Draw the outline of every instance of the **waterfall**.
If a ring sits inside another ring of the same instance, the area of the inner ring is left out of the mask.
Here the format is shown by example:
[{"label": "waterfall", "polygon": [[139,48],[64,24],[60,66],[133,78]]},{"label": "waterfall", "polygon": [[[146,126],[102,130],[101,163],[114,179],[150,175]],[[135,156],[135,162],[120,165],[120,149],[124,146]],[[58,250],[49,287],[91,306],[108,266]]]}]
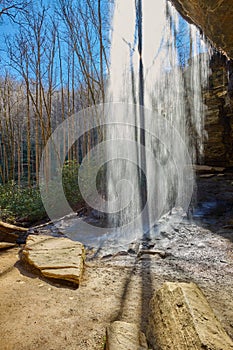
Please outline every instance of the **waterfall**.
[{"label": "waterfall", "polygon": [[[195,161],[197,151],[202,152],[204,135],[204,105],[202,99],[202,90],[208,79],[209,48],[196,27],[185,24],[187,33],[182,35],[181,28],[184,32],[184,22],[169,1],[161,0],[115,0],[112,22],[110,68],[106,99],[109,103],[105,109],[107,153],[107,207],[109,226],[114,227],[122,239],[131,240],[149,232],[163,215],[177,213],[184,214],[187,210],[191,199],[194,179],[191,163]],[[189,65],[187,59],[181,65],[179,55],[182,45],[187,47],[184,53],[189,57]]]}]

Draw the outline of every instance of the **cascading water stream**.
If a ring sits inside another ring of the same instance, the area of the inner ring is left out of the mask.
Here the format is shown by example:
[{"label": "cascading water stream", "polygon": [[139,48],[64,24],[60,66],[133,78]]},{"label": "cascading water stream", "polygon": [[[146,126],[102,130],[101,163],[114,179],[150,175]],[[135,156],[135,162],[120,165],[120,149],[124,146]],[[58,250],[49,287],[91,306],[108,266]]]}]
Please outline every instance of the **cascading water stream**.
[{"label": "cascading water stream", "polygon": [[[105,250],[124,248],[131,242],[146,236],[152,236],[158,231],[158,227],[166,231],[165,225],[177,223],[188,210],[193,192],[194,178],[192,166],[197,154],[203,150],[204,128],[204,106],[202,98],[202,91],[208,80],[209,47],[195,27],[188,24],[181,18],[168,0],[115,0],[112,22],[112,30],[110,60],[110,75],[108,81],[106,95],[106,104],[94,105],[65,120],[50,137],[42,156],[40,171],[40,181],[43,203],[48,215],[56,224],[57,228],[72,239],[79,240],[90,246]],[[95,225],[91,223],[92,217],[80,218],[73,212],[74,216],[68,225],[56,223],[58,214],[69,215],[72,211],[64,193],[62,177],[62,166],[71,147],[81,136],[84,140],[85,135],[93,139],[93,146],[82,160],[78,177],[80,193],[89,207],[95,209],[96,215],[108,218],[108,225],[100,220]],[[49,197],[53,198],[53,186],[47,188],[43,199],[44,180],[48,174],[47,167],[50,163],[49,176],[56,181],[56,190],[61,199],[52,205]],[[100,179],[108,184],[105,189]]]},{"label": "cascading water stream", "polygon": [[187,34],[183,37],[184,43],[189,37],[189,62],[182,66],[179,61],[179,49],[177,41],[182,41],[180,29],[182,21],[175,9],[170,3],[164,0],[137,0],[135,5],[135,0],[116,0],[112,22],[111,55],[110,74],[106,96],[106,100],[111,103],[120,102],[116,104],[117,114],[117,119],[107,110],[105,116],[108,126],[105,139],[118,141],[108,143],[107,152],[108,165],[107,170],[107,188],[109,223],[120,234],[118,238],[129,241],[142,236],[143,232],[148,232],[163,214],[179,209],[182,213],[186,210],[191,199],[193,183],[193,171],[190,163],[195,161],[197,151],[202,151],[204,134],[204,106],[202,98],[202,87],[207,84],[208,76],[209,48],[195,27],[186,24]]}]

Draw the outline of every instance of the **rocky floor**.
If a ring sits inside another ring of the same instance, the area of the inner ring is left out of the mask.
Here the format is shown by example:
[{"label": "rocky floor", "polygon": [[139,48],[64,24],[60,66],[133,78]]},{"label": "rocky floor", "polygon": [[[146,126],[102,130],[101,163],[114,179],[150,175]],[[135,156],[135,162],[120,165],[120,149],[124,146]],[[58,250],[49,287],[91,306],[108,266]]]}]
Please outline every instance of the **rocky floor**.
[{"label": "rocky floor", "polygon": [[137,323],[144,332],[147,326],[149,301],[156,290],[161,286],[164,281],[193,281],[201,287],[206,297],[228,334],[233,338],[233,256],[232,195],[233,189],[232,178],[230,174],[221,177],[216,175],[210,178],[198,178],[198,207],[194,212],[193,221],[183,221],[179,226],[167,231],[162,231],[150,240],[139,242],[139,246],[132,245],[129,250],[120,251],[112,255],[102,254],[97,258],[92,250],[88,252],[84,276],[79,288],[74,289],[56,284],[33,273],[18,259],[18,247],[0,253],[0,337],[1,341],[0,348],[4,350],[30,350],[39,349],[58,350],[62,349],[95,350],[103,349],[106,325],[115,320],[120,320]]}]

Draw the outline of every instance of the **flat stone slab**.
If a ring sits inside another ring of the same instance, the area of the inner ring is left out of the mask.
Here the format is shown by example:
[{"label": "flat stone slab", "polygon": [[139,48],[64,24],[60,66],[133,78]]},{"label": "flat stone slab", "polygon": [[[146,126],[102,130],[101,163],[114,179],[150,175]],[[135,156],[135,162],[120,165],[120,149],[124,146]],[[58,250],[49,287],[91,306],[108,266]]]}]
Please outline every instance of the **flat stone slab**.
[{"label": "flat stone slab", "polygon": [[202,292],[195,283],[176,283],[166,282],[157,292],[151,301],[150,306],[151,311],[149,319],[147,338],[152,347],[160,350],[171,349],[188,350],[192,349],[199,350],[207,349],[212,350],[233,350],[233,343],[214,314],[214,313]]},{"label": "flat stone slab", "polygon": [[41,235],[35,236],[30,234],[27,238],[26,244],[23,249],[21,256],[24,261],[31,266],[39,270],[42,275],[48,278],[71,282],[76,285],[79,285],[83,273],[85,256],[85,250],[82,243],[73,241],[67,238],[60,237],[58,238]]},{"label": "flat stone slab", "polygon": [[136,324],[129,323],[118,321],[114,321],[111,325],[107,327],[106,334],[106,350],[147,350],[148,348],[146,340],[144,333],[141,332]]}]

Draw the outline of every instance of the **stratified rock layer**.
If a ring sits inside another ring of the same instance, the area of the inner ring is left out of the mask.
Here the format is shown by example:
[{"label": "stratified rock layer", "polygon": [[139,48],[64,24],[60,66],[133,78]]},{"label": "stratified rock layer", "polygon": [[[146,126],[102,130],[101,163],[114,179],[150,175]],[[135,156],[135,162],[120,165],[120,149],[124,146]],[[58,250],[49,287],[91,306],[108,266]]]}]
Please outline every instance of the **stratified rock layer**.
[{"label": "stratified rock layer", "polygon": [[231,81],[229,82],[228,77],[229,75],[227,61],[223,56],[218,55],[214,55],[211,60],[210,65],[211,71],[208,88],[204,90],[204,98],[207,109],[205,115],[205,129],[209,137],[205,139],[204,146],[204,160],[206,164],[231,167],[233,164],[233,79],[232,81],[233,75],[231,77]]},{"label": "stratified rock layer", "polygon": [[139,329],[135,324],[118,321],[114,321],[111,325],[107,327],[106,336],[106,350],[147,350],[148,348],[145,336]]},{"label": "stratified rock layer", "polygon": [[217,49],[219,49],[226,53],[230,58],[233,58],[233,32],[232,28],[233,18],[233,11],[232,0],[171,0],[179,12],[190,22],[195,24],[202,29],[205,35],[213,42]]},{"label": "stratified rock layer", "polygon": [[214,314],[206,299],[200,289],[194,283],[176,283],[166,282],[157,292],[150,302],[151,312],[149,322],[147,338],[154,349],[163,350],[173,349],[186,350],[200,350],[204,349],[213,350],[233,350],[233,343]]},{"label": "stratified rock layer", "polygon": [[76,285],[79,285],[83,273],[85,254],[84,246],[79,242],[74,242],[67,238],[56,238],[42,235],[36,236],[30,235],[27,239],[26,244],[22,252],[22,259],[31,266],[39,270],[44,277],[71,282]]}]

